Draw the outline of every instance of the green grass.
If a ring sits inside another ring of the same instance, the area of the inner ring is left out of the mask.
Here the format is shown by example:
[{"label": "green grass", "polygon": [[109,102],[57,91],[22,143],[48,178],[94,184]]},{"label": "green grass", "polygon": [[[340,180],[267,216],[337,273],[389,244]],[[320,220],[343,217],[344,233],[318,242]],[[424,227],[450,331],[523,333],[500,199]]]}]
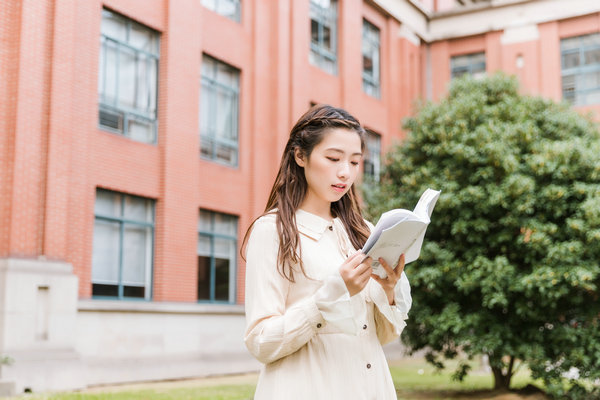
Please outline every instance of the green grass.
[{"label": "green grass", "polygon": [[[481,371],[477,362],[473,362],[473,370],[463,382],[457,382],[452,380],[451,376],[456,363],[447,363],[447,369],[437,373],[434,368],[421,359],[407,359],[400,362],[392,363],[390,367],[393,380],[400,400],[446,399],[484,399],[493,387],[493,379],[491,374]],[[183,400],[243,400],[252,399],[254,393],[256,377],[251,376],[235,381],[221,382],[217,379],[214,383],[189,383],[183,384],[173,383],[161,386],[153,384],[143,385],[139,389],[135,388],[112,389],[108,392],[101,389],[95,389],[93,393],[71,393],[37,394],[17,397],[13,400],[119,400],[168,400],[172,399]],[[512,378],[511,388],[521,388],[532,382],[528,372],[525,368]]]},{"label": "green grass", "polygon": [[43,400],[139,400],[243,400],[252,399],[255,389],[255,385],[240,384],[238,385],[210,386],[206,387],[195,387],[171,389],[160,389],[113,392],[83,393],[61,393],[42,395],[44,394],[23,396],[14,399]]},{"label": "green grass", "polygon": [[[392,377],[400,400],[429,399],[445,399],[486,398],[493,389],[493,377],[491,372],[482,371],[478,362],[472,362],[472,370],[462,382],[454,381],[451,376],[458,362],[446,362],[446,368],[439,372],[432,366],[421,359],[411,359],[390,365]],[[529,372],[526,368],[521,368],[511,380],[511,389],[519,389],[531,384],[541,386],[540,382],[534,382],[531,378]]]}]

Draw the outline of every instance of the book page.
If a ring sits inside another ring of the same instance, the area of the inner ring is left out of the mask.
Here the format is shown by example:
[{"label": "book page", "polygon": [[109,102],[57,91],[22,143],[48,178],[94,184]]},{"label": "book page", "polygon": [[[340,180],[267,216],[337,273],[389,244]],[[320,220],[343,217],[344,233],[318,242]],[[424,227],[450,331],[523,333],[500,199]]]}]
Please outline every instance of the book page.
[{"label": "book page", "polygon": [[378,261],[379,256],[383,258],[391,268],[395,267],[401,254],[405,253],[405,264],[415,261],[419,257],[425,234],[435,204],[441,192],[427,189],[420,198],[413,212],[403,209],[394,209],[383,214],[363,247],[362,252],[367,256],[372,257],[373,272],[384,279],[388,275]]}]

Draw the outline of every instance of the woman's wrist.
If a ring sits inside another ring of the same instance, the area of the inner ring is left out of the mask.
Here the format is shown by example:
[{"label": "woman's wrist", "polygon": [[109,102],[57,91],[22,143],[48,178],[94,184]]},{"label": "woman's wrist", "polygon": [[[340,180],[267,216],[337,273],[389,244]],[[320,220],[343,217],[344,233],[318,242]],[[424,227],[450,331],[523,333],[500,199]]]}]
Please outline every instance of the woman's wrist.
[{"label": "woman's wrist", "polygon": [[395,305],[395,297],[394,290],[386,290],[386,297],[387,295],[389,305]]}]

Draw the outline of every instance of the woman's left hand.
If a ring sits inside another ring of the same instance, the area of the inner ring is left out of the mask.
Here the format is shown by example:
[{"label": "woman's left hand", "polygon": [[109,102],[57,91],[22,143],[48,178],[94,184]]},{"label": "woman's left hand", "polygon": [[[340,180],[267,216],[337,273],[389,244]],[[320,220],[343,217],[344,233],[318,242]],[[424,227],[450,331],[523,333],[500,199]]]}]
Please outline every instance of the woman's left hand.
[{"label": "woman's left hand", "polygon": [[382,257],[378,259],[379,262],[387,273],[387,278],[381,278],[377,275],[371,273],[371,277],[375,280],[381,285],[385,292],[387,296],[390,305],[394,305],[394,290],[397,283],[400,278],[405,266],[405,257],[403,253],[399,258],[395,268],[393,270]]}]

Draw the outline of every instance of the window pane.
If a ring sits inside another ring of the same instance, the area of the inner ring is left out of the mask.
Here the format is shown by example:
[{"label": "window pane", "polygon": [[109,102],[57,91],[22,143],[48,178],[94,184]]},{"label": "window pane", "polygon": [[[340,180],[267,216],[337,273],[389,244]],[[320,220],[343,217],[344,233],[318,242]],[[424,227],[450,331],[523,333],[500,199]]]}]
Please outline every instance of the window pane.
[{"label": "window pane", "polygon": [[379,180],[381,161],[381,140],[379,135],[371,131],[367,131],[366,140],[366,149],[364,161],[364,173],[377,181]]},{"label": "window pane", "polygon": [[158,74],[157,70],[158,66],[158,63],[156,59],[147,59],[147,80],[148,94],[147,92],[148,99],[147,112],[149,118],[156,119],[156,112],[157,108],[156,104],[157,98],[157,78]]},{"label": "window pane", "polygon": [[135,104],[136,65],[136,54],[132,50],[121,47],[121,51],[119,55],[119,104],[128,108],[134,108]]},{"label": "window pane", "polygon": [[119,285],[99,284],[93,283],[92,286],[92,295],[95,296],[105,296],[116,297],[120,294],[118,292],[119,288]]},{"label": "window pane", "polygon": [[132,22],[129,37],[129,44],[134,47],[141,50],[152,53],[156,53],[156,47],[155,40],[156,34],[152,30],[148,28]]},{"label": "window pane", "polygon": [[197,254],[210,257],[211,253],[211,236],[199,235],[197,250]]},{"label": "window pane", "polygon": [[217,96],[216,136],[222,138],[235,141],[237,132],[235,131],[234,126],[235,110],[237,97],[230,92],[220,90]]},{"label": "window pane", "polygon": [[229,283],[230,263],[230,259],[225,259],[217,258],[215,261],[215,300],[224,301],[229,301]]},{"label": "window pane", "polygon": [[127,37],[127,32],[125,20],[117,15],[107,10],[103,10],[102,13],[101,31],[103,35],[107,36],[120,41],[126,41]]},{"label": "window pane", "polygon": [[117,222],[109,222],[96,219],[94,226],[93,248],[92,269],[92,282],[101,283],[105,284],[110,283],[118,284],[119,280],[120,232],[120,224]]},{"label": "window pane", "polygon": [[200,111],[200,131],[201,135],[214,136],[214,133],[210,130],[210,126],[212,118],[210,117],[215,113],[211,112],[213,105],[209,102],[215,97],[215,93],[213,87],[207,84],[203,84],[201,88]]},{"label": "window pane", "polygon": [[226,64],[222,63],[217,63],[217,74],[216,78],[219,83],[223,85],[227,86],[237,91],[239,76],[238,70]]},{"label": "window pane", "polygon": [[600,48],[594,48],[588,50],[584,52],[585,64],[588,65],[596,64],[600,64]]},{"label": "window pane", "polygon": [[96,196],[95,209],[95,214],[99,216],[114,217],[121,217],[121,195],[119,194],[104,190],[97,190]]},{"label": "window pane", "polygon": [[216,60],[209,56],[204,55],[202,59],[201,73],[203,77],[205,77],[211,79],[215,79],[216,77]]},{"label": "window pane", "polygon": [[562,39],[561,42],[561,50],[564,51],[570,50],[577,49],[580,47],[580,37],[575,37],[573,38]]},{"label": "window pane", "polygon": [[227,164],[233,165],[237,164],[237,150],[230,146],[222,144],[215,144],[215,151],[214,158]]},{"label": "window pane", "polygon": [[151,201],[142,198],[131,196],[125,196],[124,209],[124,218],[130,220],[142,222],[152,222],[153,218],[152,210]]},{"label": "window pane", "polygon": [[580,56],[579,52],[575,53],[571,53],[563,54],[563,68],[567,69],[568,68],[578,67],[580,64]]},{"label": "window pane", "polygon": [[373,60],[371,56],[366,54],[363,54],[363,69],[364,73],[370,76],[374,76],[373,63],[374,65]]},{"label": "window pane", "polygon": [[233,259],[235,256],[235,242],[234,240],[215,237],[214,240],[214,256],[216,257]]},{"label": "window pane", "polygon": [[584,35],[579,37],[580,41],[579,46],[583,47],[587,47],[591,46],[598,45],[600,44],[600,36],[599,32],[594,34]]},{"label": "window pane", "polygon": [[149,81],[149,65],[147,56],[141,53],[137,55],[137,61],[136,66],[137,70],[135,75],[137,88],[135,99],[135,108],[145,113],[149,111],[150,100],[149,99],[150,90]]},{"label": "window pane", "polygon": [[200,231],[211,232],[213,231],[212,222],[212,217],[213,213],[209,211],[205,210],[200,210],[200,212],[199,223],[198,228]]},{"label": "window pane", "polygon": [[105,41],[105,64],[102,70],[104,74],[101,88],[101,94],[105,103],[112,104],[116,103],[117,97],[117,73],[118,69],[117,60],[117,47],[115,43],[110,41]]},{"label": "window pane", "polygon": [[210,159],[216,158],[214,150],[215,142],[211,137],[207,136],[202,136],[201,139],[201,156],[205,158]]},{"label": "window pane", "polygon": [[135,286],[125,285],[124,287],[124,291],[123,296],[125,297],[144,298],[146,293],[146,291],[144,286]]},{"label": "window pane", "polygon": [[323,27],[323,31],[322,44],[325,49],[331,51],[333,50],[331,35],[331,29],[329,26],[325,25]]},{"label": "window pane", "polygon": [[124,230],[123,247],[123,270],[122,277],[124,285],[134,285],[141,286],[145,285],[146,279],[146,266],[149,265],[149,260],[151,244],[151,229],[134,226],[130,225],[126,225]]},{"label": "window pane", "polygon": [[318,45],[319,43],[319,25],[317,20],[311,19],[311,42],[314,44]]},{"label": "window pane", "polygon": [[128,132],[130,137],[135,140],[143,142],[154,142],[154,124],[141,120],[137,120],[132,117],[128,122]]},{"label": "window pane", "polygon": [[215,225],[214,229],[215,233],[232,236],[235,237],[237,234],[237,218],[233,216],[220,213],[215,213]]},{"label": "window pane", "polygon": [[202,256],[198,256],[198,300],[210,300],[210,282],[211,280],[210,257]]}]

